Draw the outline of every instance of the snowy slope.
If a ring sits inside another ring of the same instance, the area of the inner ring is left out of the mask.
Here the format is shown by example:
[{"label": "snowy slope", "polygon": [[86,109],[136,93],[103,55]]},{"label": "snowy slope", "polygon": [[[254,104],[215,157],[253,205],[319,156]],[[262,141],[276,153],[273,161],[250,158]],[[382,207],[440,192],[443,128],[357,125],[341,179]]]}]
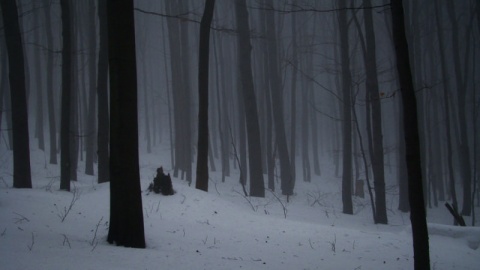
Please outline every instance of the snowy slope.
[{"label": "snowy slope", "polygon": [[[165,196],[143,192],[144,221],[147,246],[146,250],[123,248],[110,245],[105,241],[108,230],[109,208],[109,184],[95,184],[96,179],[79,172],[79,181],[75,185],[75,193],[59,191],[58,166],[46,164],[43,152],[32,151],[33,190],[11,189],[11,154],[3,149],[0,155],[2,161],[0,186],[0,269],[413,269],[413,257],[411,232],[408,214],[397,212],[395,191],[389,194],[389,225],[373,225],[368,199],[355,198],[355,216],[341,214],[340,180],[325,170],[321,177],[310,183],[297,182],[296,193],[287,204],[285,197],[267,192],[267,198],[245,198],[235,174],[224,183],[220,183],[218,174],[212,173],[209,194],[188,186],[184,180],[173,178],[174,189],[178,192],[173,196]],[[479,228],[460,228],[449,226],[451,218],[445,208],[429,210],[431,262],[432,269],[478,269],[480,265]],[[166,160],[154,155],[142,155],[141,165],[142,185],[145,189],[153,178],[157,164],[168,164]]]}]

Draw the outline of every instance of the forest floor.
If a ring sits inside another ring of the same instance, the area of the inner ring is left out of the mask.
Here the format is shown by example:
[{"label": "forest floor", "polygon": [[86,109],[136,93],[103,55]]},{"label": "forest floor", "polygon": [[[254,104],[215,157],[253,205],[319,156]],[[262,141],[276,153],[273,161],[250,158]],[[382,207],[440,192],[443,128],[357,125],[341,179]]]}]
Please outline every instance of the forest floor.
[{"label": "forest floor", "polygon": [[[335,176],[329,162],[322,163],[322,175],[314,177],[311,183],[303,182],[298,176],[294,195],[287,201],[280,191],[266,191],[266,198],[250,198],[244,196],[236,173],[221,182],[219,173],[212,173],[208,193],[197,190],[181,179],[172,178],[176,195],[168,196],[145,192],[157,169],[161,164],[170,173],[168,157],[158,149],[156,154],[142,154],[140,163],[146,244],[147,249],[133,249],[114,246],[106,242],[109,217],[109,184],[96,184],[96,176],[84,176],[82,162],[79,167],[79,180],[72,184],[72,192],[59,191],[59,166],[48,164],[46,155],[42,151],[32,150],[33,189],[12,189],[12,152],[0,149],[0,268],[5,269],[252,269],[413,269],[413,251],[409,214],[397,210],[398,196],[394,183],[387,183],[388,225],[373,224],[369,198],[354,197],[354,215],[342,215],[341,192],[341,179]],[[452,218],[442,203],[438,208],[428,209],[431,269],[478,269],[480,262],[480,227],[461,228],[452,226]]]}]

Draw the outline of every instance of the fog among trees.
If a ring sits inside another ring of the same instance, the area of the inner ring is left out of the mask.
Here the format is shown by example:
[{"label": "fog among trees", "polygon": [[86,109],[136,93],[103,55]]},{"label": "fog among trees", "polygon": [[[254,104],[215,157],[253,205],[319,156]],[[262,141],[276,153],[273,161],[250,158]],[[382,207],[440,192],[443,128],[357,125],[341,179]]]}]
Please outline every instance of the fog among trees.
[{"label": "fog among trees", "polygon": [[[338,181],[343,214],[355,215],[354,197],[366,196],[373,224],[389,224],[389,210],[411,213],[413,236],[423,235],[423,248],[414,241],[415,252],[429,253],[425,217],[429,209],[444,208],[447,202],[457,217],[451,223],[458,224],[460,216],[470,217],[470,225],[476,225],[475,208],[479,207],[479,124],[480,2],[473,0],[408,1],[370,0],[227,0],[110,1],[106,0],[1,0],[0,30],[0,142],[13,158],[14,168],[8,185],[18,188],[32,188],[29,148],[41,149],[45,154],[45,164],[59,164],[60,190],[70,191],[79,174],[94,175],[99,183],[111,181],[111,228],[108,241],[119,245],[144,247],[143,222],[139,220],[126,231],[142,227],[138,240],[122,237],[123,215],[121,209],[130,209],[137,220],[142,209],[137,155],[148,154],[168,156],[168,163],[159,164],[176,179],[187,182],[190,187],[214,193],[211,184],[237,180],[242,196],[263,198],[270,192],[289,203],[299,183],[315,183],[321,188],[325,170],[332,169]],[[415,269],[425,269],[428,259],[418,264],[416,255]],[[394,205],[387,205],[386,196],[395,196]],[[121,203],[126,194],[131,194],[131,203]],[[128,2],[123,8],[115,2]]]}]

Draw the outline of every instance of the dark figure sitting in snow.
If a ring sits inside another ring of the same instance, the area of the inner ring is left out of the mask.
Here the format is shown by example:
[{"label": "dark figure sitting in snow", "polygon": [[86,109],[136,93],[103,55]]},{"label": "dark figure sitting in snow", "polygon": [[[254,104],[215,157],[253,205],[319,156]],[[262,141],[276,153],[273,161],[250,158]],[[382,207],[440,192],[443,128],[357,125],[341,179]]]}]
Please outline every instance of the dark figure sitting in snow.
[{"label": "dark figure sitting in snow", "polygon": [[166,175],[164,174],[163,167],[161,167],[157,169],[157,174],[153,181],[153,183],[149,186],[148,190],[157,193],[161,193],[164,195],[172,195],[175,193],[173,189],[172,182],[170,175],[170,174]]}]

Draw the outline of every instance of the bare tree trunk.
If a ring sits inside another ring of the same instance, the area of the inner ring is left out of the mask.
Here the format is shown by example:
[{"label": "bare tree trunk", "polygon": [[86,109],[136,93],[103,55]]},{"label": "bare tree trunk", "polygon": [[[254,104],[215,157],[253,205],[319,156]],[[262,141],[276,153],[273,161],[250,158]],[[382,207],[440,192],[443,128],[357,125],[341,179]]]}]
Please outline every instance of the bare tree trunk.
[{"label": "bare tree trunk", "polygon": [[98,5],[99,31],[99,56],[97,72],[98,72],[97,81],[97,86],[98,108],[97,114],[98,124],[98,151],[97,149],[98,157],[98,182],[102,183],[110,181],[109,168],[109,117],[108,94],[108,33],[106,17],[107,13],[106,0],[99,0]]},{"label": "bare tree trunk", "polygon": [[452,207],[456,210],[458,209],[458,205],[456,193],[455,182],[455,176],[453,168],[453,159],[451,127],[450,114],[450,106],[449,101],[450,97],[448,89],[449,85],[449,79],[447,69],[447,65],[445,57],[445,53],[443,32],[439,30],[441,29],[440,18],[442,17],[440,4],[437,2],[435,2],[435,17],[437,25],[437,34],[439,42],[438,42],[440,54],[440,63],[441,67],[442,75],[444,79],[443,94],[445,118],[446,137],[447,153],[447,164],[449,177],[449,184],[450,192],[452,200]]},{"label": "bare tree trunk", "polygon": [[[269,62],[268,62],[270,73],[270,97],[272,101],[272,105],[273,119],[275,131],[275,144],[278,151],[278,156],[280,161],[281,183],[282,194],[288,196],[293,195],[294,184],[291,169],[290,156],[288,150],[285,129],[282,90],[280,85],[281,79],[278,62],[278,52],[276,42],[276,33],[274,17],[272,12],[267,12],[266,17],[267,47],[268,45]],[[273,7],[273,0],[266,0],[266,4]]]},{"label": "bare tree trunk", "polygon": [[[170,147],[171,168],[175,168],[175,148],[173,135],[174,129],[173,131],[172,118],[172,112],[173,112],[171,103],[172,103],[170,95],[171,91],[170,84],[166,83],[167,104],[168,114],[169,133]],[[167,35],[165,29],[165,24],[162,24],[162,30],[161,28],[163,38],[162,40],[163,44],[163,48],[164,50],[163,52],[166,56],[167,52],[167,46],[166,39]],[[165,75],[165,79],[168,83],[169,78],[171,78],[169,75],[169,69],[168,62],[164,60]]]},{"label": "bare tree trunk", "polygon": [[213,18],[214,10],[215,0],[206,0],[205,7],[200,26],[199,58],[198,89],[199,104],[198,127],[197,165],[196,174],[196,188],[208,192],[208,183],[209,177],[208,168],[209,136],[208,118],[209,84],[209,54],[210,26]]},{"label": "bare tree trunk", "polygon": [[261,157],[262,158],[261,152],[259,126],[256,99],[254,88],[251,61],[251,52],[252,48],[250,42],[250,29],[248,19],[248,12],[245,0],[236,0],[235,4],[236,20],[239,33],[238,38],[238,56],[240,75],[241,78],[243,99],[246,117],[246,121],[248,141],[249,162],[250,182],[250,196],[259,197],[264,197],[265,195]]},{"label": "bare tree trunk", "polygon": [[[371,101],[372,109],[372,143],[373,152],[371,152],[372,169],[374,177],[375,200],[376,206],[376,222],[387,225],[388,221],[386,209],[385,187],[384,164],[384,157],[383,140],[382,127],[380,94],[378,87],[377,67],[375,36],[371,9],[364,9],[365,30],[366,44],[366,89],[369,93],[369,100]],[[371,0],[364,0],[364,6],[371,6]]]},{"label": "bare tree trunk", "polygon": [[95,152],[97,142],[96,137],[97,132],[96,127],[96,118],[95,118],[97,98],[96,85],[97,80],[96,75],[96,38],[95,15],[95,2],[91,0],[88,3],[88,11],[89,17],[88,22],[88,48],[89,64],[88,68],[89,86],[88,114],[86,124],[86,145],[85,174],[90,175],[94,175],[94,162],[96,153]]},{"label": "bare tree trunk", "polygon": [[[2,123],[4,108],[4,102],[5,92],[7,92],[8,85],[7,82],[7,71],[8,59],[7,61],[8,56],[5,54],[6,50],[4,47],[4,42],[3,38],[0,38],[0,49],[1,47],[0,54],[0,140],[4,140],[1,137],[3,136],[2,127]],[[7,147],[8,149],[8,144]]]},{"label": "bare tree trunk", "polygon": [[55,114],[56,116],[55,108],[56,108],[54,99],[53,78],[53,38],[51,22],[51,13],[50,15],[51,5],[49,0],[43,0],[45,23],[45,32],[47,45],[46,78],[46,85],[47,97],[48,111],[50,143],[50,164],[57,164],[57,128]]},{"label": "bare tree trunk", "polygon": [[8,64],[12,110],[12,117],[16,120],[12,122],[13,144],[13,161],[14,165],[13,172],[13,186],[16,188],[32,188],[30,161],[29,136],[26,92],[25,75],[25,66],[22,40],[19,23],[19,19],[17,7],[15,0],[5,0],[0,2],[0,6],[2,11],[3,22],[8,58]]},{"label": "bare tree trunk", "polygon": [[404,16],[402,0],[392,0],[391,4],[392,20],[392,27],[395,47],[395,51],[403,104],[406,156],[408,174],[409,192],[409,200],[411,208],[411,213],[410,217],[412,226],[414,257],[414,266],[416,270],[430,269],[429,248],[428,233],[426,219],[425,203],[424,203],[421,165],[420,144],[417,115],[417,107],[410,66],[408,46],[405,34]]},{"label": "bare tree trunk", "polygon": [[[189,71],[190,63],[190,51],[188,47],[190,34],[188,32],[189,29],[188,24],[182,23],[180,25],[181,56],[182,73],[178,74],[183,82],[181,90],[180,110],[182,113],[182,119],[180,123],[182,127],[182,133],[176,133],[176,137],[181,136],[183,145],[182,166],[183,173],[185,174],[187,182],[190,184],[192,183],[192,161],[193,157],[192,124],[192,109],[191,96],[190,69]],[[188,11],[189,6],[189,2],[185,1],[177,1],[182,12]]]},{"label": "bare tree trunk", "polygon": [[[317,116],[315,112],[313,111],[312,106],[309,106],[310,110],[311,129],[312,137],[312,145],[313,163],[314,171],[315,175],[320,176],[321,174],[319,157],[318,128]],[[310,89],[309,98],[310,102],[315,103],[315,91],[312,89]],[[312,69],[310,70],[313,70],[313,66]]]},{"label": "bare tree trunk", "polygon": [[294,66],[292,69],[291,90],[290,103],[291,124],[290,131],[291,129],[290,140],[291,166],[292,178],[295,183],[296,177],[296,144],[297,136],[296,138],[297,122],[297,79],[298,71],[296,67],[298,66],[298,51],[297,34],[296,36],[297,28],[297,16],[293,15],[291,20],[292,38],[292,62]]},{"label": "bare tree trunk", "polygon": [[339,3],[339,8],[341,9],[338,13],[340,44],[341,68],[343,100],[343,136],[342,134],[343,142],[343,163],[342,186],[342,191],[343,213],[348,214],[353,214],[353,206],[351,190],[352,182],[352,117],[351,113],[352,107],[351,100],[352,102],[351,93],[351,77],[349,53],[348,32],[346,2],[345,0],[341,0]]},{"label": "bare tree trunk", "polygon": [[409,198],[408,189],[408,179],[406,163],[405,156],[406,155],[405,150],[405,143],[403,138],[405,137],[404,133],[403,122],[404,122],[403,117],[404,111],[403,113],[403,108],[401,96],[398,101],[398,110],[397,112],[399,120],[398,125],[398,132],[397,136],[398,140],[398,155],[397,153],[398,162],[397,179],[399,187],[399,199],[398,210],[399,210],[405,213],[410,211],[410,206],[408,198]]},{"label": "bare tree trunk", "polygon": [[137,83],[135,46],[134,7],[133,1],[124,1],[108,0],[107,6],[110,78],[110,89],[111,97],[110,101],[111,119],[110,149],[111,153],[110,166],[110,220],[107,241],[121,246],[137,248],[145,248],[143,213],[140,182],[138,147],[137,91]]},{"label": "bare tree trunk", "polygon": [[70,179],[77,182],[77,172],[80,148],[79,147],[81,138],[80,136],[80,122],[81,110],[80,91],[81,93],[80,84],[83,80],[78,76],[82,74],[79,65],[82,62],[80,58],[84,56],[75,53],[81,49],[77,41],[81,40],[79,28],[80,21],[76,12],[75,3],[69,0],[69,16],[71,36],[71,46],[70,55],[72,63],[70,73],[71,71],[70,79],[71,77],[70,88],[70,92],[71,104],[69,113],[70,117],[69,144],[70,142]]},{"label": "bare tree trunk", "polygon": [[60,142],[61,150],[61,174],[60,189],[70,191],[71,167],[70,137],[71,129],[71,110],[72,100],[71,96],[72,78],[72,63],[71,54],[72,50],[71,35],[70,0],[61,0],[60,4],[61,6],[62,28],[63,45],[62,50],[62,87],[61,110],[61,144]]},{"label": "bare tree trunk", "polygon": [[[225,80],[220,74],[223,66],[219,60],[218,54],[223,58],[222,42],[217,42],[216,34],[213,39],[213,48],[215,60],[216,81],[217,99],[217,104],[218,110],[217,114],[218,118],[218,129],[220,140],[220,147],[222,171],[222,182],[225,182],[225,177],[229,175],[229,147],[228,132],[226,128],[228,119],[228,111],[226,107]],[[220,91],[221,88],[224,91]]]},{"label": "bare tree trunk", "polygon": [[[167,19],[167,24],[169,36],[169,44],[171,56],[172,78],[173,97],[175,138],[175,158],[174,177],[178,176],[179,171],[182,171],[182,175],[186,173],[186,179],[190,185],[192,178],[192,156],[191,123],[191,110],[189,82],[189,73],[188,64],[189,58],[188,47],[188,27],[184,24],[179,25],[178,19]],[[186,10],[183,1],[166,1],[167,12],[171,14],[177,14]]]},{"label": "bare tree trunk", "polygon": [[459,159],[460,170],[463,182],[463,205],[461,213],[463,215],[469,216],[471,212],[471,191],[472,177],[471,170],[472,172],[470,157],[470,149],[468,139],[467,131],[466,108],[467,88],[463,83],[462,74],[466,75],[466,71],[461,71],[459,51],[460,53],[458,32],[459,30],[455,10],[455,6],[452,0],[447,0],[447,11],[452,27],[452,49],[455,78],[457,98],[458,116],[458,123],[460,132]]},{"label": "bare tree trunk", "polygon": [[[35,117],[36,117],[35,124],[35,136],[38,140],[38,149],[45,151],[44,134],[44,111],[43,96],[44,86],[42,77],[41,58],[40,48],[36,48],[35,53],[33,57],[33,63],[35,71],[36,108],[36,112]],[[36,29],[34,32],[34,41],[40,43],[40,29]],[[34,16],[34,21],[35,25],[39,25],[40,19],[40,13],[36,13]],[[38,8],[39,3],[40,2],[36,1],[32,3],[34,9]]]},{"label": "bare tree trunk", "polygon": [[311,169],[309,153],[309,111],[308,109],[310,105],[308,99],[307,82],[304,80],[301,81],[302,89],[302,108],[301,115],[302,113],[301,119],[302,131],[301,136],[302,136],[301,140],[302,154],[302,162],[303,180],[306,182],[311,182]]}]

